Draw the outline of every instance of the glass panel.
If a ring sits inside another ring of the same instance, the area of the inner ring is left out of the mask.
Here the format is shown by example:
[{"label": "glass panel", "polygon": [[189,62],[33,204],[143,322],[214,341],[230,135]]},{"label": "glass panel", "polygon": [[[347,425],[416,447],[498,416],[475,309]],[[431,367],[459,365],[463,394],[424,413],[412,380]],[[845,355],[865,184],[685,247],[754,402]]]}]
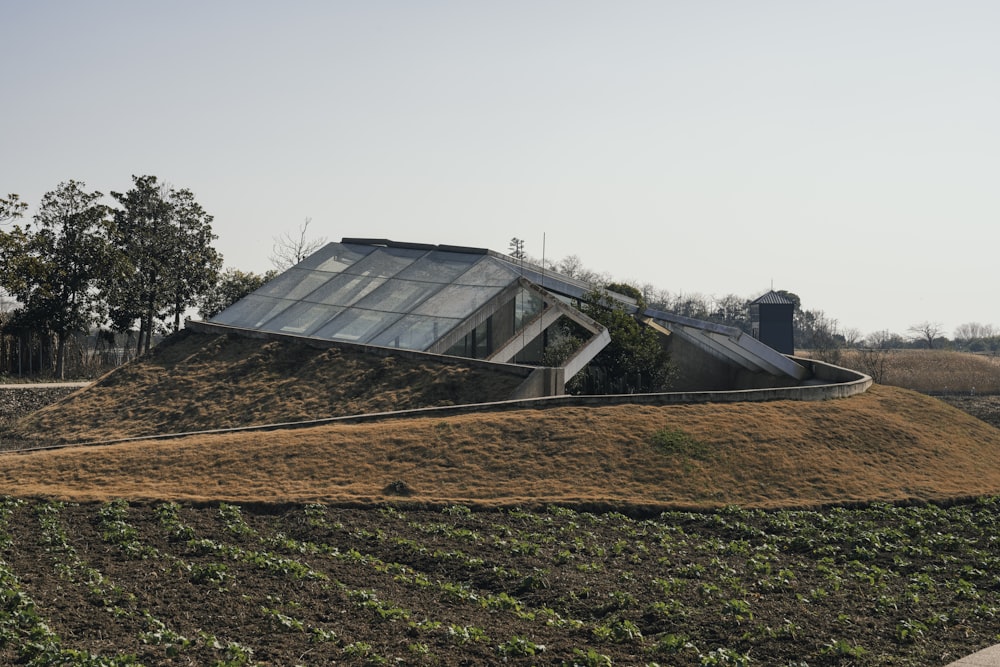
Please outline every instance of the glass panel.
[{"label": "glass panel", "polygon": [[368,342],[368,338],[389,326],[399,318],[398,314],[388,313],[354,308],[345,311],[317,331],[313,335],[322,338],[344,340],[363,343]]},{"label": "glass panel", "polygon": [[493,258],[482,256],[481,260],[454,281],[455,284],[486,286],[506,286],[518,278],[517,270]]},{"label": "glass panel", "polygon": [[465,318],[470,315],[485,303],[503,290],[501,286],[477,286],[452,284],[446,287],[413,310],[415,314]]},{"label": "glass panel", "polygon": [[411,264],[418,258],[427,253],[426,250],[378,247],[374,252],[345,270],[344,273],[363,276],[388,278],[393,276]]},{"label": "glass panel", "polygon": [[385,312],[393,312],[403,314],[407,313],[430,295],[442,288],[441,284],[390,279],[382,286],[357,302],[358,307]]},{"label": "glass panel", "polygon": [[425,350],[432,344],[458,324],[461,320],[448,318],[424,317],[410,315],[402,318],[394,325],[371,339],[370,344],[413,350]]},{"label": "glass panel", "polygon": [[209,320],[213,322],[246,328],[258,328],[265,322],[276,314],[293,305],[296,302],[251,294]]},{"label": "glass panel", "polygon": [[485,359],[492,351],[491,331],[492,329],[492,316],[476,328],[473,333],[474,337],[474,352],[473,356],[478,359]]},{"label": "glass panel", "polygon": [[345,306],[352,305],[384,283],[386,279],[365,277],[348,274],[342,274],[336,276],[313,292],[310,296],[310,301],[332,305]]},{"label": "glass panel", "polygon": [[543,302],[541,296],[532,290],[521,289],[517,295],[515,315],[515,330],[520,330],[521,327],[540,313],[543,307]]},{"label": "glass panel", "polygon": [[444,352],[445,355],[453,356],[472,357],[473,355],[473,345],[474,335],[471,331]]},{"label": "glass panel", "polygon": [[305,335],[311,335],[314,331],[344,310],[338,307],[306,302],[300,302],[282,312],[264,324],[266,330]]},{"label": "glass panel", "polygon": [[318,272],[308,271],[302,269],[292,268],[257,290],[256,294],[294,300],[299,300],[307,296],[318,287],[332,278],[331,274]]},{"label": "glass panel", "polygon": [[469,269],[472,264],[483,257],[476,255],[435,251],[423,257],[399,273],[395,277],[401,279],[439,283],[450,283]]},{"label": "glass panel", "polygon": [[335,243],[330,243],[297,264],[295,268],[306,269],[313,269],[336,273],[341,272],[375,250],[375,246]]}]

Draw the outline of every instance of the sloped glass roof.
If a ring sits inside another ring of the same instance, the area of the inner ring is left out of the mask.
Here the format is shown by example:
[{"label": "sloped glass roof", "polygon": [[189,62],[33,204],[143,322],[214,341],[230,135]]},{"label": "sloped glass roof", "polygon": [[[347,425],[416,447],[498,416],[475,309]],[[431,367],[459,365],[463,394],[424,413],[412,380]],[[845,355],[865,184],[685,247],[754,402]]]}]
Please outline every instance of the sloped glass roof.
[{"label": "sloped glass roof", "polygon": [[[554,298],[580,299],[593,289],[592,285],[507,256],[480,249],[398,243],[382,239],[344,239],[339,243],[331,243],[211,319],[213,323],[239,328],[422,351],[428,351],[455,329],[457,337],[479,324],[473,316],[520,279],[531,282]],[[636,316],[648,318],[712,355],[751,370],[802,378],[805,368],[736,329],[643,308],[627,297],[608,293]]]},{"label": "sloped glass roof", "polygon": [[519,278],[515,267],[481,251],[439,248],[434,246],[384,246],[345,242],[331,243],[213,318],[212,322],[243,328],[416,350],[425,350]]}]

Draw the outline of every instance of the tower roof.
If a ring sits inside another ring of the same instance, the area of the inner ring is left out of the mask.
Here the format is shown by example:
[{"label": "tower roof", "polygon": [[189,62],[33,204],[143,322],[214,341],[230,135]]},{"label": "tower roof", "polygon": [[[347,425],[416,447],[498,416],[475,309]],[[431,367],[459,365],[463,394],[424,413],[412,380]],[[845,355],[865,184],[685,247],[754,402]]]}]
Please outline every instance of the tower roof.
[{"label": "tower roof", "polygon": [[773,290],[772,289],[751,302],[751,305],[768,304],[795,305],[793,301]]}]

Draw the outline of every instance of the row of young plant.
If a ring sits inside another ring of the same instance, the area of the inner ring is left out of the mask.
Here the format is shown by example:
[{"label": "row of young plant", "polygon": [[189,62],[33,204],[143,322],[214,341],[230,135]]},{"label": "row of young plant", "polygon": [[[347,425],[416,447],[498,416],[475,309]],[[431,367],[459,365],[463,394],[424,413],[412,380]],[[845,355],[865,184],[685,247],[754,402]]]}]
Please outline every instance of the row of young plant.
[{"label": "row of young plant", "polygon": [[[484,554],[500,546],[516,556],[530,555],[530,575],[524,580],[541,581],[548,590],[547,573],[557,569],[562,590],[545,591],[558,616],[590,620],[593,616],[616,619],[591,628],[597,638],[633,642],[647,630],[645,646],[656,656],[675,649],[691,652],[700,640],[696,635],[662,630],[671,626],[701,628],[720,621],[731,625],[730,645],[697,652],[709,665],[720,654],[737,663],[780,641],[801,645],[803,637],[817,634],[794,619],[773,623],[757,610],[776,601],[830,610],[835,623],[823,628],[828,632],[813,648],[814,659],[853,659],[879,651],[911,653],[917,665],[936,649],[945,655],[958,634],[986,644],[994,639],[989,623],[1000,611],[997,540],[1000,534],[996,499],[983,499],[977,503],[947,508],[877,505],[862,511],[838,509],[822,512],[756,512],[730,508],[713,514],[668,513],[653,521],[633,521],[621,515],[587,515],[555,507],[544,513],[511,512],[506,515],[528,526],[523,530],[512,529],[509,520],[491,526],[490,513],[460,522],[408,523],[413,528],[475,545],[476,558],[465,559],[465,566],[497,571]],[[622,584],[603,599],[594,600],[586,586],[574,588],[568,582],[586,579],[566,575],[572,572],[606,571]],[[862,630],[875,619],[892,621],[886,633],[893,645],[865,645],[879,634]],[[635,574],[659,571],[661,575],[643,580]],[[467,513],[450,509],[453,516]]]},{"label": "row of young plant", "polygon": [[[442,601],[462,603],[477,608],[505,611],[522,620],[534,620],[536,613],[524,609],[516,599],[504,592],[496,595],[478,593],[466,584],[451,581],[433,580],[399,563],[387,562],[352,548],[344,550],[329,544],[298,540],[282,532],[261,535],[245,521],[239,507],[222,503],[218,510],[218,519],[225,535],[236,542],[200,537],[179,519],[176,505],[168,504],[157,508],[161,523],[171,536],[184,539],[187,548],[199,556],[216,556],[218,561],[187,567],[195,572],[210,574],[198,577],[224,587],[229,576],[227,562],[236,561],[295,579],[321,580],[337,590],[348,605],[369,614],[378,622],[406,622],[408,633],[418,637],[425,633],[443,636],[456,645],[489,644],[491,640],[483,628],[448,620],[436,620],[407,608],[370,585],[377,574],[391,577],[393,582],[407,587],[433,589]],[[271,620],[275,629],[308,634],[311,641],[332,642],[342,650],[342,657],[360,657],[371,664],[389,660],[370,642],[341,640],[332,629],[318,625],[295,611],[306,611],[307,604],[268,594],[258,610]],[[303,555],[318,563],[325,559],[371,570],[360,575],[368,585],[360,589],[336,580],[301,560],[281,554]],[[117,536],[111,539],[130,557],[147,558],[156,551],[134,542],[134,530],[117,520]],[[513,635],[495,646],[497,656],[531,655],[542,650],[542,646],[523,636]],[[314,525],[324,525],[323,508],[312,506],[304,509],[305,520]],[[429,645],[416,640],[407,646],[408,653],[433,659]],[[104,515],[121,504],[114,503],[101,511]],[[267,549],[251,548],[246,545],[263,546]]]},{"label": "row of young plant", "polygon": [[[118,500],[94,510],[92,524],[102,543],[147,578],[183,580],[205,597],[250,607],[256,627],[301,639],[302,653],[362,663],[442,663],[459,654],[490,660],[540,660],[556,664],[878,664],[890,655],[899,664],[926,664],[991,642],[1000,608],[1000,506],[994,498],[948,508],[875,506],[860,510],[760,512],[730,508],[714,513],[670,512],[645,521],[618,514],[588,514],[552,506],[543,511],[473,512],[458,505],[436,513],[398,510],[351,512],[311,504],[280,515],[249,513],[234,504],[211,508],[212,522],[205,522],[202,509],[164,502],[154,507],[156,531],[132,524],[130,514],[145,511]],[[218,665],[252,664],[260,650],[258,635],[223,635],[215,628],[178,624],[167,609],[158,609],[128,583],[117,581],[74,547],[75,526],[64,522],[65,505],[38,501],[29,507],[38,528],[35,538],[56,576],[95,609],[135,630],[136,636],[120,645],[146,647],[133,653],[100,656],[84,643],[65,647],[5,559],[0,566],[2,650],[29,664],[129,664],[206,658]],[[28,512],[21,502],[9,499],[1,506],[4,525],[14,511]],[[3,533],[0,552],[13,550],[11,536]],[[258,575],[268,577],[266,587],[249,587]],[[185,517],[201,517],[195,527]]]}]

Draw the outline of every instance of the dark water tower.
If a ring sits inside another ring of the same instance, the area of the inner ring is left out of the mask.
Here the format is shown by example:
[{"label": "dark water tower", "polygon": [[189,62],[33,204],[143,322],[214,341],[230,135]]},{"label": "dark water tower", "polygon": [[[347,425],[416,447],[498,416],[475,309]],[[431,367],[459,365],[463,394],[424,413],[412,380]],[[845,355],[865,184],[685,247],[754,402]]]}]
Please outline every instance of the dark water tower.
[{"label": "dark water tower", "polygon": [[750,303],[751,315],[752,335],[759,340],[773,349],[784,354],[794,354],[793,326],[794,302],[778,293],[771,290]]}]

